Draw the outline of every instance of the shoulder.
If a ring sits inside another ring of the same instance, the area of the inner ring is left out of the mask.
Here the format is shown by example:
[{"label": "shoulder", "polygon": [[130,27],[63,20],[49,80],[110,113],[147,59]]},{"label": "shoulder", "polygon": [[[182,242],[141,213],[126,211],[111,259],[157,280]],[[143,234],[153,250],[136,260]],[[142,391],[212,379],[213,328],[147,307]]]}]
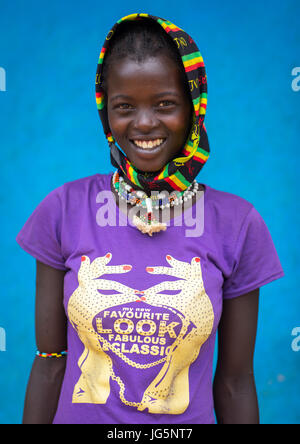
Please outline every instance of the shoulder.
[{"label": "shoulder", "polygon": [[70,181],[68,181],[50,191],[43,199],[40,205],[59,210],[66,210],[80,205],[81,206],[100,191],[108,190],[110,186],[110,179],[111,173],[107,174],[97,174],[80,178]]},{"label": "shoulder", "polygon": [[261,217],[255,208],[253,204],[243,197],[239,195],[225,191],[218,190],[205,184],[203,184],[205,188],[204,197],[204,223],[205,231],[209,231],[213,236],[216,239],[223,244],[235,244],[237,240],[243,232],[247,230],[250,225],[255,227],[261,223]]},{"label": "shoulder", "polygon": [[111,173],[106,174],[96,174],[88,176],[71,181],[66,182],[60,187],[62,191],[68,193],[72,193],[85,192],[96,187],[97,189],[101,190],[105,190],[109,184]]},{"label": "shoulder", "polygon": [[201,184],[205,188],[204,196],[204,200],[205,210],[210,213],[217,217],[221,217],[224,221],[227,219],[238,221],[236,220],[244,219],[254,208],[253,204],[247,200],[243,197],[236,194],[231,193],[227,191],[222,191],[209,186],[206,184]]},{"label": "shoulder", "polygon": [[47,200],[58,200],[62,203],[67,200],[68,201],[71,199],[77,201],[87,195],[90,195],[101,191],[110,189],[110,181],[111,173],[106,174],[96,174],[65,182],[61,185],[53,189],[46,197]]}]

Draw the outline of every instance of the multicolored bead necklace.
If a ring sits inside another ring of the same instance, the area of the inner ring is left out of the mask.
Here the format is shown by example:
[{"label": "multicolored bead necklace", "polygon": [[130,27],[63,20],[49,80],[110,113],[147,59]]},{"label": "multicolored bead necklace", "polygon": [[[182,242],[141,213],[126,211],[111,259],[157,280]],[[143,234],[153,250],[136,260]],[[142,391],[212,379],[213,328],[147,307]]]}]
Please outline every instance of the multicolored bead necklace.
[{"label": "multicolored bead necklace", "polygon": [[153,209],[163,209],[182,204],[192,198],[197,193],[198,187],[196,180],[194,180],[190,186],[185,191],[177,191],[175,190],[170,193],[162,191],[161,193],[156,192],[152,193],[150,198],[144,191],[133,189],[130,185],[125,182],[124,178],[120,175],[118,170],[116,170],[113,175],[112,179],[114,188],[121,199],[146,211],[146,214],[141,214],[140,218],[134,215],[133,222],[139,230],[152,236],[153,232],[166,231],[167,225],[156,220],[153,213]]}]

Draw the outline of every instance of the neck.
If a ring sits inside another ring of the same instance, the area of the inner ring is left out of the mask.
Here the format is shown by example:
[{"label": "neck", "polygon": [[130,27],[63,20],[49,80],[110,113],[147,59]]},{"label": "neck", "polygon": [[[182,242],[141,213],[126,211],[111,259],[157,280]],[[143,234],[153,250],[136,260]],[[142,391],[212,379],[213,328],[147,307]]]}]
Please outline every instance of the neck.
[{"label": "neck", "polygon": [[[178,211],[185,211],[196,203],[201,193],[196,192],[192,197],[181,204],[174,206],[165,207],[163,208],[155,209],[155,213],[159,222],[166,222],[172,219],[178,215]],[[129,210],[132,209],[132,204],[124,202],[124,200],[121,201],[122,205],[120,205],[120,197],[114,186],[113,181],[114,176],[113,176],[110,184],[112,192],[114,196],[116,204],[119,208],[121,210],[128,216]],[[198,185],[198,191],[204,190],[200,184],[196,184]],[[163,190],[168,193],[168,190]]]}]

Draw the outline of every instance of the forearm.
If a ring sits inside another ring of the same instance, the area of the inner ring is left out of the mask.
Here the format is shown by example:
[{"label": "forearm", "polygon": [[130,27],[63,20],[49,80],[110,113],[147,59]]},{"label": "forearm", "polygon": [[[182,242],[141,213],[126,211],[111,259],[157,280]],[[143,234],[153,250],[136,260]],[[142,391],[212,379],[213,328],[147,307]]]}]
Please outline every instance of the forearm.
[{"label": "forearm", "polygon": [[225,378],[220,375],[216,374],[214,382],[214,397],[215,411],[218,424],[259,424],[259,411],[255,383],[253,374],[248,375],[241,378],[233,379]]},{"label": "forearm", "polygon": [[34,361],[27,388],[23,417],[23,424],[52,424],[57,407],[62,383],[65,371],[66,359],[65,357],[59,358],[45,358],[37,357]]}]

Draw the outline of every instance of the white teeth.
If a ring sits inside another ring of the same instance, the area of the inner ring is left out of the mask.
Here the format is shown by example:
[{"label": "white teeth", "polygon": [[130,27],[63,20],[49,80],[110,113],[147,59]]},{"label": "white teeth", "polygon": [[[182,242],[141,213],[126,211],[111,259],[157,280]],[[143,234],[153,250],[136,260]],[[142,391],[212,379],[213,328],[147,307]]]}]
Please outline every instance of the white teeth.
[{"label": "white teeth", "polygon": [[165,139],[158,139],[150,141],[137,140],[133,141],[135,145],[141,148],[146,149],[150,149],[158,146],[162,144],[164,140]]}]

